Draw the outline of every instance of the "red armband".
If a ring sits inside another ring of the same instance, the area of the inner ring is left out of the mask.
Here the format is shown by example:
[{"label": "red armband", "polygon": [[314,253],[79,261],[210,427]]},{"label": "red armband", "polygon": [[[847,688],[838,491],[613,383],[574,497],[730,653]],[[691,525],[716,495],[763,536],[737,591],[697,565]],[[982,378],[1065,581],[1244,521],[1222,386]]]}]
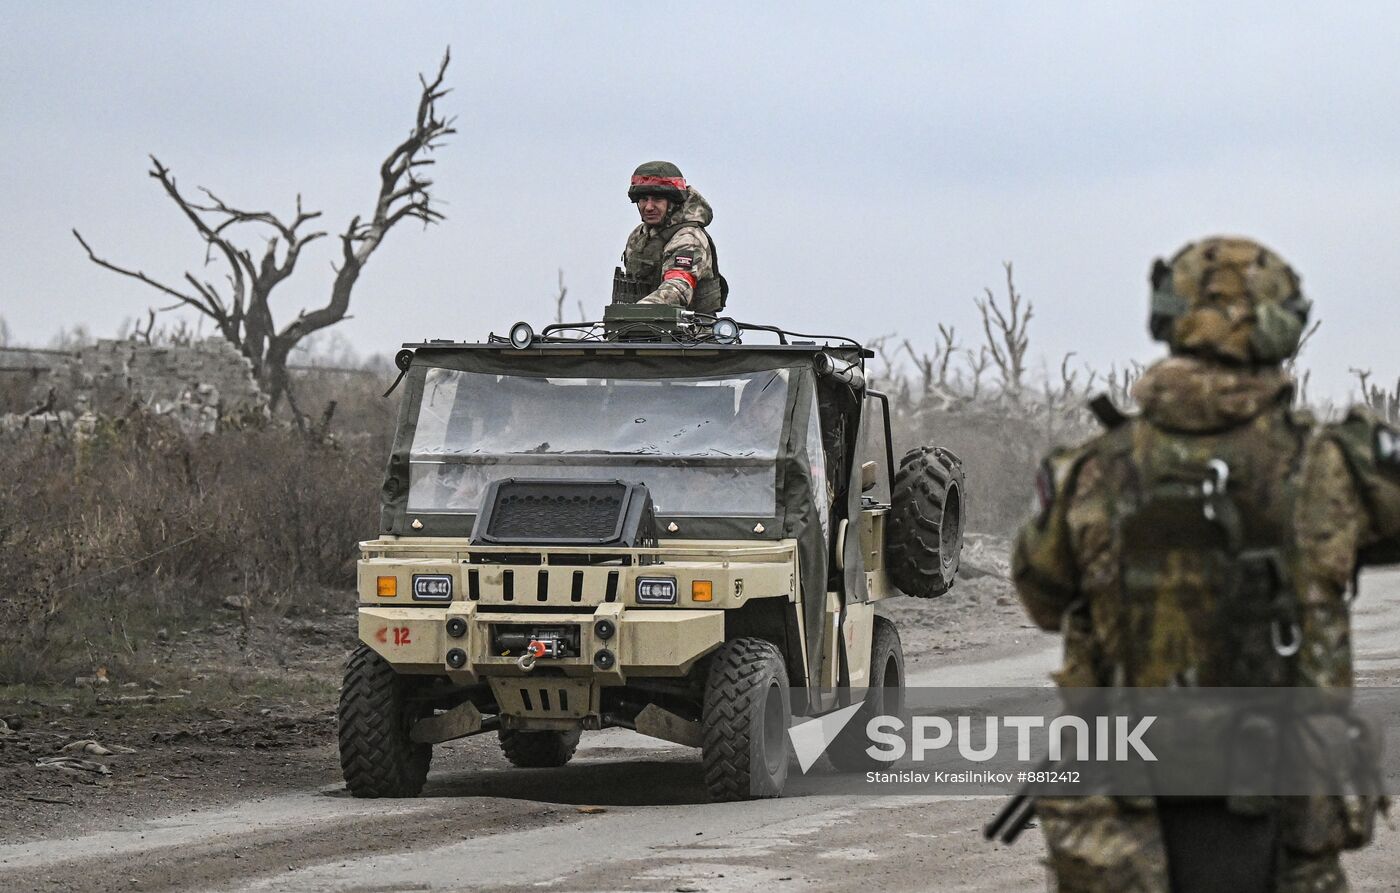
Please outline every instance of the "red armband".
[{"label": "red armband", "polygon": [[697,278],[691,273],[681,270],[671,270],[664,273],[662,280],[664,282],[668,280],[682,280],[688,283],[693,290],[697,284]]}]

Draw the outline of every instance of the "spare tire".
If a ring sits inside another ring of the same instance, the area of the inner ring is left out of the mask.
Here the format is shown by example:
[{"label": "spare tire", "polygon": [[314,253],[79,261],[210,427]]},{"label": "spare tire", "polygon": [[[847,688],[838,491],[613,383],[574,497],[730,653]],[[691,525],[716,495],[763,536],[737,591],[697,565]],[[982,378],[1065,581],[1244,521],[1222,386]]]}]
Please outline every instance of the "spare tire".
[{"label": "spare tire", "polygon": [[887,571],[893,584],[907,595],[923,598],[937,597],[952,587],[958,569],[963,538],[965,478],[960,458],[943,448],[922,447],[909,452],[901,461],[892,489],[892,505],[886,532],[885,554]]}]

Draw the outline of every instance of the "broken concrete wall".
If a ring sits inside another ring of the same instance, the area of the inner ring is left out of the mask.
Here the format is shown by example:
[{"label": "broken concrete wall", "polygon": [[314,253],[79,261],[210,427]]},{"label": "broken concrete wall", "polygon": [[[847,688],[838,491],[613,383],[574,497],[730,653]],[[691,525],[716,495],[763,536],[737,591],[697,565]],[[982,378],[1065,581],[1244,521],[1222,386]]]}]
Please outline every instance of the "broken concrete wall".
[{"label": "broken concrete wall", "polygon": [[[53,364],[46,379],[39,382],[38,389],[54,394],[48,408],[78,414],[123,415],[135,408],[161,415],[171,415],[192,433],[214,432],[224,418],[267,416],[267,400],[254,378],[251,362],[225,339],[213,337],[185,345],[155,345],[123,340],[104,340],[74,350],[71,356]],[[40,394],[38,402],[48,402]]]}]

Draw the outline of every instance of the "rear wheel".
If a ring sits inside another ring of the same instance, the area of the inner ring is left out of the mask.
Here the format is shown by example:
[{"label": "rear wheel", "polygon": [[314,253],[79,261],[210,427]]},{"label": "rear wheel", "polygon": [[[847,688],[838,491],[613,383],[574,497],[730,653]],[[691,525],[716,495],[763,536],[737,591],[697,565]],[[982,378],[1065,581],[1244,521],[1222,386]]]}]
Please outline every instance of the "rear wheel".
[{"label": "rear wheel", "polygon": [[411,701],[413,680],[396,673],[391,665],[365,644],[359,644],[347,662],[338,708],[338,737],[340,758],[347,789],[355,797],[414,797],[420,792],[426,780],[432,753],[432,745],[413,742],[410,737],[412,725],[429,711],[426,705]]},{"label": "rear wheel", "polygon": [[892,488],[892,502],[886,536],[886,565],[892,583],[907,595],[924,598],[939,596],[953,586],[958,568],[963,537],[965,477],[960,460],[949,451],[933,447],[924,447],[910,452],[903,458]]},{"label": "rear wheel", "polygon": [[866,751],[870,744],[865,730],[869,720],[879,715],[899,716],[903,708],[905,673],[901,641],[894,623],[883,617],[876,617],[872,637],[871,664],[867,690],[860,711],[828,747],[826,753],[834,767],[843,772],[863,771],[887,767],[889,763],[872,758]]},{"label": "rear wheel", "polygon": [[779,796],[786,782],[790,749],[788,734],[791,713],[790,696],[784,660],[776,647],[765,640],[744,637],[726,642],[715,654],[709,667],[702,712],[702,757],[706,787],[713,801],[730,801]]},{"label": "rear wheel", "polygon": [[560,731],[524,731],[508,729],[501,729],[498,734],[500,744],[503,754],[514,766],[522,768],[548,768],[564,766],[570,761],[582,736],[580,730]]}]

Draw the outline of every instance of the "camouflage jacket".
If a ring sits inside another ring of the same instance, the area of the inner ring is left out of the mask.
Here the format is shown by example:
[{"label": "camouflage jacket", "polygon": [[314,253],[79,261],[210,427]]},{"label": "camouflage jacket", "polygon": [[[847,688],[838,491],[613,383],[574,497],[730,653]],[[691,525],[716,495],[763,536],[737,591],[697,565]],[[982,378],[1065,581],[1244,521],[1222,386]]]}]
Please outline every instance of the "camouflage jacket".
[{"label": "camouflage jacket", "polygon": [[[622,257],[623,267],[628,274],[646,282],[653,290],[638,302],[675,305],[712,313],[719,309],[716,280],[716,262],[709,237],[704,228],[713,220],[713,209],[700,193],[690,186],[682,204],[671,211],[659,226],[638,225],[629,235]],[[662,239],[669,230],[671,235],[662,243]]]},{"label": "camouflage jacket", "polygon": [[1229,487],[1247,533],[1279,544],[1293,627],[1302,642],[1284,683],[1338,688],[1352,685],[1352,667],[1347,592],[1360,561],[1400,561],[1400,461],[1379,448],[1389,429],[1359,411],[1339,425],[1318,426],[1305,414],[1291,410],[1292,381],[1278,369],[1247,371],[1176,356],[1152,366],[1134,390],[1142,414],[1078,447],[1052,452],[1037,483],[1042,510],[1020,530],[1013,556],[1013,578],[1026,611],[1041,628],[1065,632],[1065,662],[1056,679],[1062,685],[1280,684],[1279,680],[1252,683],[1234,678],[1229,648],[1250,648],[1250,636],[1230,627],[1248,622],[1228,617],[1199,593],[1212,587],[1193,577],[1198,562],[1180,559],[1153,578],[1154,591],[1130,597],[1133,560],[1125,560],[1124,506],[1139,497],[1142,479],[1174,463],[1198,467],[1217,457],[1229,465]]}]

